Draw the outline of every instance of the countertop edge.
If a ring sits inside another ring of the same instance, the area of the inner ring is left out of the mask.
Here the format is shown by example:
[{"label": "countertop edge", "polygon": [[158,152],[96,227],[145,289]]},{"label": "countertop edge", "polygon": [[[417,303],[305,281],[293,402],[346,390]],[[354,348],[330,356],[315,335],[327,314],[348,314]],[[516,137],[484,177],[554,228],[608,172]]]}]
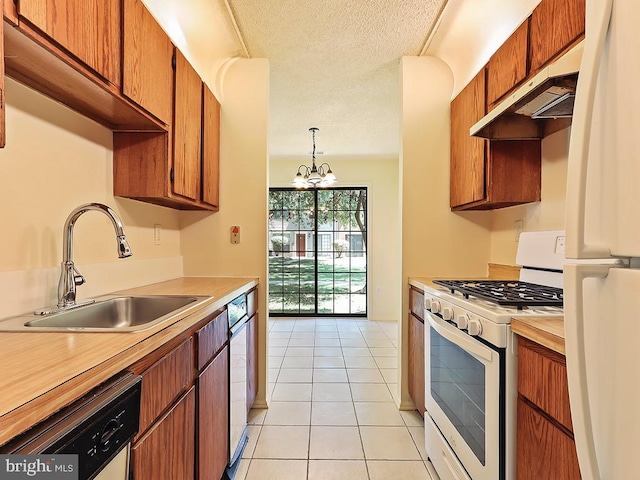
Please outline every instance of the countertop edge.
[{"label": "countertop edge", "polygon": [[530,318],[514,317],[511,324],[512,328],[512,332],[548,348],[562,355],[566,355],[564,332],[564,317],[536,318]]},{"label": "countertop edge", "polygon": [[[45,392],[35,393],[29,401],[7,407],[3,405],[5,413],[0,416],[0,446],[71,403],[117,373],[127,368],[134,363],[197,324],[209,315],[224,307],[227,303],[242,293],[250,290],[259,284],[257,277],[182,277],[177,279],[118,291],[111,294],[148,294],[152,291],[160,291],[165,294],[170,285],[177,282],[188,283],[190,278],[194,282],[221,282],[228,281],[233,284],[221,296],[205,295],[212,297],[201,304],[199,308],[178,316],[170,322],[149,329],[144,337],[120,351],[107,355],[101,361],[72,377],[65,380]],[[74,335],[126,335],[133,339],[137,333],[128,332],[111,334],[105,333],[80,333]],[[48,335],[44,333],[17,333],[17,335]],[[58,336],[74,334],[50,333]],[[187,294],[194,294],[191,289]]]}]

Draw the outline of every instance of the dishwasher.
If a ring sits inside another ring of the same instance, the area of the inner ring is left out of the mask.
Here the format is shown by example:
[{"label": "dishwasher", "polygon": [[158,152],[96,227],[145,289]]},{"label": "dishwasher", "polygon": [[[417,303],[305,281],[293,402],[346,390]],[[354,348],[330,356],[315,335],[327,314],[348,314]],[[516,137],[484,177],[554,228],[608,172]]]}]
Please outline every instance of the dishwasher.
[{"label": "dishwasher", "polygon": [[[9,463],[13,457],[18,463],[25,458],[30,461],[25,455],[77,455],[76,463],[64,464],[52,463],[58,467],[66,467],[65,473],[75,470],[73,475],[55,478],[76,478],[80,480],[129,480],[129,458],[130,442],[138,430],[141,386],[141,377],[129,372],[124,372],[105,382],[74,403],[29,430],[0,448],[0,452]],[[41,462],[51,464],[51,460],[44,457]]]},{"label": "dishwasher", "polygon": [[229,326],[230,350],[229,377],[229,455],[228,467],[225,473],[227,479],[233,479],[244,449],[248,441],[247,430],[247,323],[247,298],[245,293],[230,302],[227,306],[227,310]]}]

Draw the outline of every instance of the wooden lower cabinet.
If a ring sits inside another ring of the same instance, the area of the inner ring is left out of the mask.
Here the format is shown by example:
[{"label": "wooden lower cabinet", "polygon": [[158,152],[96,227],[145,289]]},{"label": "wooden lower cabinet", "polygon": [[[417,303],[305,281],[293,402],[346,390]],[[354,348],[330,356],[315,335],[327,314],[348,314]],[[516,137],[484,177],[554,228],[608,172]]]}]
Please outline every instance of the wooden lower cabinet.
[{"label": "wooden lower cabinet", "polygon": [[517,480],[576,480],[581,478],[572,428],[567,382],[566,361],[563,355],[522,337],[518,337],[518,389],[516,462]]},{"label": "wooden lower cabinet", "polygon": [[409,393],[419,413],[424,417],[425,407],[425,371],[424,324],[422,320],[418,318],[413,314],[409,312],[408,349],[408,383]]},{"label": "wooden lower cabinet", "polygon": [[517,410],[518,420],[517,447],[517,480],[572,480],[581,478],[574,440],[545,416],[523,399],[519,397]]},{"label": "wooden lower cabinet", "polygon": [[217,480],[221,478],[226,467],[228,458],[229,424],[229,397],[228,393],[229,373],[229,347],[225,346],[199,376],[198,383],[198,471],[197,478],[201,480]]},{"label": "wooden lower cabinet", "polygon": [[195,390],[193,386],[132,448],[131,467],[132,478],[136,480],[156,480],[160,479],[183,480],[194,480],[195,434]]}]

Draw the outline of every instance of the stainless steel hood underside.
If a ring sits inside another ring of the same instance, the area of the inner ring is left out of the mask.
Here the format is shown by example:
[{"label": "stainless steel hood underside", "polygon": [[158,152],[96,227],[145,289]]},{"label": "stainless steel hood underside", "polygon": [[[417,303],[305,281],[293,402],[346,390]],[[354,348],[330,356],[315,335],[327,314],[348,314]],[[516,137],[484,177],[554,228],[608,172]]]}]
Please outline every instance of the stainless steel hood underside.
[{"label": "stainless steel hood underside", "polygon": [[546,134],[570,125],[577,81],[583,46],[581,42],[553,63],[549,65],[507,97],[484,117],[470,128],[470,135],[491,139],[528,139],[543,138]]}]

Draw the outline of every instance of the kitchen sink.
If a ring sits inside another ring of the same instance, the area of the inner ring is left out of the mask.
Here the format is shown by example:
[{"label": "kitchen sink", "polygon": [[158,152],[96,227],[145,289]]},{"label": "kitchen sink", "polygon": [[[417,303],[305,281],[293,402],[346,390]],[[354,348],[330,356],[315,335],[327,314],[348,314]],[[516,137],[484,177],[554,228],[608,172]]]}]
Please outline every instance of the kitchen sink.
[{"label": "kitchen sink", "polygon": [[159,295],[157,296],[119,296],[97,301],[88,305],[37,317],[25,315],[0,322],[0,330],[43,331],[75,331],[98,332],[128,332],[144,330],[174,318],[179,314],[193,309],[209,297],[203,296],[179,296]]}]

